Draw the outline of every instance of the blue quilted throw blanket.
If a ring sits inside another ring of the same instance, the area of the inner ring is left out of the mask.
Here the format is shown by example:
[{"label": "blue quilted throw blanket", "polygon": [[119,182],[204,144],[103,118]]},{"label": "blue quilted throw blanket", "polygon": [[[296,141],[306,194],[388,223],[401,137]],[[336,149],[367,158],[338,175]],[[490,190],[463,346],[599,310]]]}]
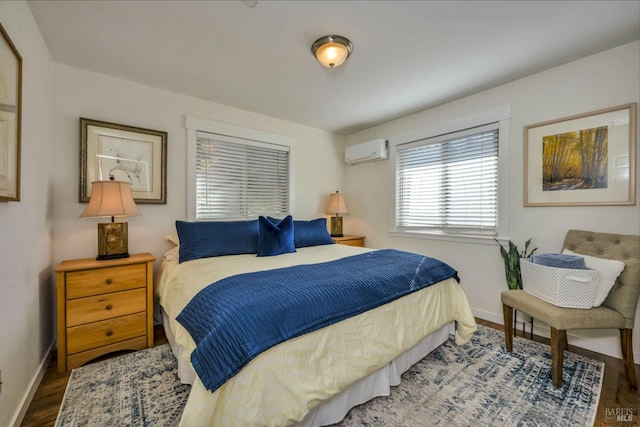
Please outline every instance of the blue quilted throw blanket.
[{"label": "blue quilted throw blanket", "polygon": [[296,266],[232,276],[216,282],[200,291],[176,318],[189,332],[196,344],[191,361],[204,386],[214,392],[260,353],[282,342],[359,314],[451,277],[458,279],[456,270],[436,259],[412,253],[389,249],[374,251],[324,263]]}]

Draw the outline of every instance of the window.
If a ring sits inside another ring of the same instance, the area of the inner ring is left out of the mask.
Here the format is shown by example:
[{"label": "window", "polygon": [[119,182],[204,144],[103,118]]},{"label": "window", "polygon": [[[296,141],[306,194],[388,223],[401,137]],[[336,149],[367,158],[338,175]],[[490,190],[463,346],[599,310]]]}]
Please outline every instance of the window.
[{"label": "window", "polygon": [[390,137],[391,156],[395,165],[395,201],[392,213],[392,234],[398,236],[492,244],[494,238],[501,239],[508,238],[509,202],[509,125],[511,114],[509,105],[448,121],[439,121],[425,128]]},{"label": "window", "polygon": [[[256,218],[260,215],[282,217],[290,213],[291,199],[291,154],[293,143],[289,138],[231,125],[192,118],[188,118],[189,138],[189,218],[197,220],[210,220]],[[206,132],[203,128],[215,132]]]},{"label": "window", "polygon": [[414,231],[436,231],[444,233],[483,234],[497,235],[498,195],[498,123],[444,136],[417,141],[397,146],[397,172],[396,187],[397,203],[396,228]]},{"label": "window", "polygon": [[254,218],[260,215],[269,215],[279,217],[286,215],[289,209],[289,152],[288,147],[266,144],[260,144],[235,138],[225,137],[198,132],[196,147],[196,220],[228,218]]}]

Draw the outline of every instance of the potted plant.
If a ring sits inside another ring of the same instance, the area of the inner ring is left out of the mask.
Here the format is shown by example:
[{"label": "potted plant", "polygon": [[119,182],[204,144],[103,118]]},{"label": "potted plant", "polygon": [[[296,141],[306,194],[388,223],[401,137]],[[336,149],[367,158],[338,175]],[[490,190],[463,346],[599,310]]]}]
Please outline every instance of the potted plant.
[{"label": "potted plant", "polygon": [[496,241],[500,247],[500,251],[504,261],[506,279],[508,288],[511,289],[522,289],[522,281],[520,269],[520,259],[529,257],[538,249],[536,248],[527,253],[531,241],[530,237],[525,243],[524,251],[519,251],[518,247],[511,241],[508,242],[508,251],[497,239]]},{"label": "potted plant", "polygon": [[[500,247],[500,251],[504,261],[506,279],[509,290],[523,289],[520,267],[520,259],[529,257],[538,249],[536,248],[528,252],[531,240],[530,237],[525,243],[524,251],[519,251],[518,247],[511,241],[508,242],[508,251],[497,239],[496,241]],[[533,318],[524,313],[514,310],[513,329],[515,335],[518,321],[522,323],[522,331],[525,335],[525,324],[529,322],[531,339],[533,339]]]}]

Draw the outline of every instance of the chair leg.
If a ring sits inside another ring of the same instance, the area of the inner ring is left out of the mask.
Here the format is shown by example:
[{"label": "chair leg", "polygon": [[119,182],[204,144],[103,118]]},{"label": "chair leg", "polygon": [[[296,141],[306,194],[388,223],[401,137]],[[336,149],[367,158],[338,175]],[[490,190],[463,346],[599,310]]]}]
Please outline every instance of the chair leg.
[{"label": "chair leg", "polygon": [[625,328],[627,329],[620,329],[621,348],[622,352],[623,360],[625,367],[625,371],[627,380],[632,390],[637,390],[637,379],[635,370],[635,366],[633,356],[632,333],[632,329]]},{"label": "chair leg", "polygon": [[513,334],[515,330],[513,327],[513,309],[507,305],[503,303],[503,313],[505,340],[505,347],[508,352],[513,352]]},{"label": "chair leg", "polygon": [[568,341],[567,336],[566,330],[559,330],[560,336],[561,340],[562,338],[561,344],[561,348],[562,346],[563,350],[569,351]]},{"label": "chair leg", "polygon": [[552,382],[555,387],[560,388],[562,385],[563,358],[564,346],[563,342],[566,342],[566,330],[558,330],[552,327],[550,328],[551,344],[552,368]]}]

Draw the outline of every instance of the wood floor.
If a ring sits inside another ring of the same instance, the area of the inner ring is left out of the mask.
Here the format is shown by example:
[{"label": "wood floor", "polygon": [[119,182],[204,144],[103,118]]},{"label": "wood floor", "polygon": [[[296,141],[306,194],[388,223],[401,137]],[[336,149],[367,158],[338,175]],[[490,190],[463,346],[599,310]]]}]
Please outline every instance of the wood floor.
[{"label": "wood floor", "polygon": [[[570,346],[571,351],[605,363],[604,379],[599,403],[595,426],[640,427],[640,391],[630,391],[625,378],[624,367],[621,360],[586,350]],[[56,361],[52,360],[34,397],[22,423],[22,427],[38,427],[53,426],[62,400],[70,373],[57,373]],[[155,344],[158,345],[166,342],[162,328],[156,327]],[[479,324],[501,330],[503,326],[480,319],[476,319]],[[534,340],[549,344],[548,340],[534,335]],[[631,421],[616,420],[618,415],[627,416]],[[640,366],[636,363],[636,371],[640,379]],[[522,335],[522,331],[518,331],[518,335]]]}]

